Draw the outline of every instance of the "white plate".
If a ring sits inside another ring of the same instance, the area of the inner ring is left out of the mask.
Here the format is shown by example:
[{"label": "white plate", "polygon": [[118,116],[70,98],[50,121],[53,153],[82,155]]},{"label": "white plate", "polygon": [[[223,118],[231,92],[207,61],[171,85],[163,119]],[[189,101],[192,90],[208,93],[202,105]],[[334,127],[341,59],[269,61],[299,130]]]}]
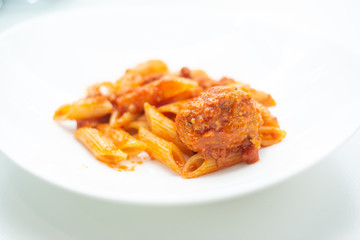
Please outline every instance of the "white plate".
[{"label": "white plate", "polygon": [[[242,195],[269,186],[297,173],[319,160],[341,143],[356,129],[360,121],[360,112],[357,106],[360,101],[359,90],[359,59],[340,47],[335,46],[325,40],[310,35],[295,27],[286,27],[241,16],[219,16],[203,13],[179,13],[156,10],[132,9],[103,9],[60,13],[56,15],[42,17],[18,26],[4,33],[0,38],[0,108],[0,147],[9,157],[26,170],[54,184],[82,194],[122,202],[148,204],[182,204],[206,202]],[[159,58],[168,63],[171,69],[176,70],[183,66],[205,69],[212,77],[229,76],[247,82],[260,89],[270,92],[279,105],[271,110],[278,117],[281,127],[289,133],[282,143],[260,151],[260,162],[252,165],[239,165],[195,179],[185,180],[155,161],[147,162],[137,167],[134,172],[118,172],[95,160],[73,137],[71,132],[52,121],[53,112],[61,104],[75,100],[83,95],[87,86],[98,81],[114,81],[129,67],[150,58]]]}]

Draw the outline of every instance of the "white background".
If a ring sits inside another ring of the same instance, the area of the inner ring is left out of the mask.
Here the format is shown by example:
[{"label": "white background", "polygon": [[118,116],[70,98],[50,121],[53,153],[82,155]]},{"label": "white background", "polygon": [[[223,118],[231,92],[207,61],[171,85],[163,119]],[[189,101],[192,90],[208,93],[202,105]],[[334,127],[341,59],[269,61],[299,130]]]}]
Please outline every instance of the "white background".
[{"label": "white background", "polygon": [[[50,185],[25,172],[9,160],[4,154],[0,153],[0,239],[169,239],[360,239],[360,140],[360,131],[357,131],[352,137],[333,153],[311,168],[285,182],[260,192],[236,199],[211,204],[183,207],[150,207],[126,206],[87,198]],[[153,1],[89,1],[41,0],[31,4],[24,0],[7,0],[0,9],[0,31],[25,20],[55,11],[83,7],[113,4],[127,5],[156,6],[166,9],[171,8],[175,11],[185,11],[189,7],[197,9],[207,8],[225,12],[250,11],[255,16],[268,17],[270,21],[275,21],[304,27],[309,31],[324,36],[341,45],[345,45],[355,53],[360,55],[360,5],[358,1],[290,1],[243,1],[182,1],[174,2],[157,0]]]}]

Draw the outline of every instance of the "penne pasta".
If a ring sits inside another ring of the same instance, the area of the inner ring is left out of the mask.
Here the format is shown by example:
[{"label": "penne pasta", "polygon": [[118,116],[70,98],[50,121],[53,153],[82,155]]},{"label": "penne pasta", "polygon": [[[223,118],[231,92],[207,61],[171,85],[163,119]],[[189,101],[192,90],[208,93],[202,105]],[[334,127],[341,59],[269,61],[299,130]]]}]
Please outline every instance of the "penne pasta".
[{"label": "penne pasta", "polygon": [[203,175],[242,162],[249,164],[259,161],[259,148],[273,145],[280,142],[286,136],[286,132],[280,129],[277,118],[270,113],[268,107],[277,105],[271,95],[265,92],[251,88],[250,85],[238,82],[231,78],[224,77],[217,81],[209,77],[204,70],[194,70],[184,67],[179,71],[170,72],[166,64],[159,60],[149,60],[125,71],[123,76],[114,82],[101,82],[88,87],[86,98],[59,107],[53,116],[54,121],[75,120],[77,124],[77,129],[74,133],[75,138],[79,141],[99,160],[116,169],[133,169],[126,166],[127,162],[135,162],[131,159],[127,161],[121,161],[145,151],[153,158],[165,164],[184,178],[191,178]]},{"label": "penne pasta", "polygon": [[251,93],[256,101],[264,105],[265,106],[269,107],[276,106],[276,103],[274,99],[273,99],[271,95],[263,91],[250,88],[249,92]]},{"label": "penne pasta", "polygon": [[164,105],[158,108],[157,110],[162,113],[172,113],[176,114],[187,104],[189,100],[181,100],[183,101],[179,101]]},{"label": "penne pasta", "polygon": [[95,128],[100,124],[109,122],[109,115],[105,115],[105,116],[99,118],[95,118],[81,119],[76,120],[77,124],[77,128],[87,127],[91,127]]},{"label": "penne pasta", "polygon": [[123,115],[119,116],[120,115],[118,111],[116,110],[114,110],[110,118],[110,120],[109,122],[112,127],[117,128],[126,128],[126,126],[137,119],[140,115],[141,114],[134,114],[129,112],[125,112]]},{"label": "penne pasta", "polygon": [[183,166],[185,165],[185,159],[182,152],[180,150],[176,145],[161,138],[155,135],[149,131],[144,128],[140,127],[139,129],[138,136],[139,139],[147,144],[147,148],[146,150],[151,157],[159,161],[168,166],[177,173],[181,174]]},{"label": "penne pasta", "polygon": [[183,77],[189,78],[199,83],[199,86],[203,89],[207,89],[214,86],[221,86],[231,84],[236,82],[236,81],[230,78],[224,77],[218,81],[216,81],[210,78],[207,74],[207,73],[202,70],[190,70],[189,68],[185,67],[183,68],[182,68],[179,75]]},{"label": "penne pasta", "polygon": [[[189,77],[194,80],[198,82],[200,87],[201,86],[204,89],[206,89],[216,84],[216,81],[210,78],[206,72],[202,70],[198,70],[194,69],[196,70],[189,70]],[[184,74],[184,67],[182,70],[182,74]],[[185,76],[186,74],[187,70],[186,72],[185,70]]]},{"label": "penne pasta", "polygon": [[138,65],[131,69],[127,69],[124,75],[120,79],[116,81],[117,91],[118,95],[122,94],[130,90],[132,90],[147,83],[154,81],[162,77],[168,70],[167,65],[163,62],[159,60],[150,60],[143,63],[138,64]]},{"label": "penne pasta", "polygon": [[103,96],[112,101],[115,99],[116,87],[112,82],[103,82],[95,84],[87,88],[87,97],[92,97]]},{"label": "penne pasta", "polygon": [[112,112],[113,108],[112,104],[104,97],[96,97],[90,98],[81,99],[70,104],[66,104],[61,106],[55,113],[53,117],[54,121],[73,120],[95,118],[101,117]]},{"label": "penne pasta", "polygon": [[97,128],[108,137],[111,139],[115,146],[130,156],[133,156],[145,150],[147,145],[143,142],[130,135],[130,134],[125,131],[121,129],[116,129],[112,128],[109,124],[102,124],[97,127]]},{"label": "penne pasta", "polygon": [[172,120],[166,117],[162,114],[155,108],[146,102],[144,106],[145,111],[145,115],[149,126],[151,131],[157,136],[173,143],[179,147],[181,151],[188,155],[192,155],[192,151],[185,146],[180,140],[177,135],[176,130],[175,122]]},{"label": "penne pasta", "polygon": [[234,82],[236,83],[227,84],[230,86],[238,87],[242,90],[244,91],[252,94],[254,99],[258,102],[267,107],[277,106],[275,101],[270,94],[267,93],[263,91],[254,89],[250,87],[250,85],[239,82]]},{"label": "penne pasta", "polygon": [[190,88],[182,93],[170,98],[165,101],[164,100],[164,104],[166,104],[170,103],[184,100],[188,100],[195,97],[199,96],[200,94],[203,90],[200,86],[198,86]]},{"label": "penne pasta", "polygon": [[135,121],[132,122],[125,126],[126,130],[130,130],[133,129],[137,130],[141,127],[142,127],[149,130],[150,129],[147,121],[146,118],[143,118],[141,117]]},{"label": "penne pasta", "polygon": [[281,142],[284,137],[285,139],[286,133],[286,131],[279,129],[281,128],[275,127],[268,127],[264,126],[259,128],[259,135],[261,139],[261,147],[267,147],[275,144]]},{"label": "penne pasta", "polygon": [[168,68],[166,64],[163,61],[159,60],[148,60],[147,62],[141,63],[137,65],[133,68],[131,69],[127,69],[123,77],[118,80],[117,83],[130,76],[138,75],[143,77],[152,74],[163,74],[168,72]]},{"label": "penne pasta", "polygon": [[205,71],[198,69],[192,69],[194,70],[190,70],[190,74],[191,78],[197,79],[201,79],[201,78],[213,81],[208,75]]},{"label": "penne pasta", "polygon": [[113,142],[109,139],[101,132],[94,128],[88,128],[87,127],[83,128],[77,129],[74,133],[75,138],[80,142],[99,160],[106,163],[112,164],[117,163],[127,158],[127,154],[123,152],[115,146]]},{"label": "penne pasta", "polygon": [[237,151],[239,152],[233,152],[229,154],[226,158],[225,164],[220,166],[218,165],[216,160],[212,159],[205,158],[203,154],[202,153],[198,153],[189,158],[185,165],[184,166],[181,175],[184,178],[193,178],[222,169],[242,162],[241,155],[241,151]]},{"label": "penne pasta", "polygon": [[265,106],[260,103],[256,103],[256,106],[258,110],[259,110],[263,121],[263,125],[262,126],[274,127],[278,127],[279,129],[279,124],[277,118],[273,116],[270,112]]},{"label": "penne pasta", "polygon": [[161,79],[140,87],[133,91],[124,95],[117,97],[116,101],[118,108],[117,110],[122,114],[128,112],[135,114],[143,111],[144,102],[148,102],[149,104],[157,106],[169,99],[197,86],[196,82],[184,78],[176,77],[166,77]]}]

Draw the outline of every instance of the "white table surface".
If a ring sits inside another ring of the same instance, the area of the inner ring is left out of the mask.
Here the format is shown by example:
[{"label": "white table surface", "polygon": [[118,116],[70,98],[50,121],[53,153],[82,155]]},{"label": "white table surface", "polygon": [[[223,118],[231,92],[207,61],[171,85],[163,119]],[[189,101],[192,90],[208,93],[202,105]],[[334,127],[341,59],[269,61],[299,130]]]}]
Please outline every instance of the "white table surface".
[{"label": "white table surface", "polygon": [[[268,239],[360,239],[360,130],[332,153],[314,166],[284,182],[262,191],[244,197],[210,204],[184,207],[145,207],[122,205],[88,198],[53,186],[24,171],[0,152],[0,240],[34,239],[123,239]],[[155,5],[180,8],[193,7],[203,7],[216,8],[220,11],[235,11],[238,7],[248,9],[256,14],[267,14],[271,17],[280,16],[286,20],[311,25],[312,29],[340,44],[346,44],[354,52],[360,55],[360,19],[359,14],[360,6],[358,1],[327,1],[325,5],[320,1],[280,1],[232,3],[225,1],[218,2],[210,1],[193,3],[192,1],[171,2],[158,0],[154,1],[94,1],[44,0],[34,1],[7,0],[0,10],[0,32],[20,22],[52,11],[104,4]]]}]

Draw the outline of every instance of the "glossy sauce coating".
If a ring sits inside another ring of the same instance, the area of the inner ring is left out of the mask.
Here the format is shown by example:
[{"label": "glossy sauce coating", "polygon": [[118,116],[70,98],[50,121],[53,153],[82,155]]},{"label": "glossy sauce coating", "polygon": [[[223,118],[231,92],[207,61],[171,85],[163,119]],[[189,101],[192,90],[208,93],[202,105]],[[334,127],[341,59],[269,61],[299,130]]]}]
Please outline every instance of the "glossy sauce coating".
[{"label": "glossy sauce coating", "polygon": [[153,82],[137,88],[127,94],[121,95],[117,98],[115,102],[117,106],[117,109],[120,114],[127,112],[134,114],[142,112],[144,108],[144,105],[146,102],[152,105],[157,106],[165,104],[171,99],[197,86],[197,83],[184,78],[174,77],[165,77]]},{"label": "glossy sauce coating", "polygon": [[257,152],[260,146],[260,140],[258,134],[258,128],[262,123],[262,119],[259,111],[256,107],[256,104],[251,95],[237,88],[225,86],[215,86],[200,94],[200,96],[190,101],[177,115],[175,120],[178,134],[182,142],[195,152],[203,152],[206,158],[211,158],[217,160],[218,165],[224,165],[227,154],[231,151],[240,149],[244,152],[242,157],[249,163],[256,162],[258,158]]}]

